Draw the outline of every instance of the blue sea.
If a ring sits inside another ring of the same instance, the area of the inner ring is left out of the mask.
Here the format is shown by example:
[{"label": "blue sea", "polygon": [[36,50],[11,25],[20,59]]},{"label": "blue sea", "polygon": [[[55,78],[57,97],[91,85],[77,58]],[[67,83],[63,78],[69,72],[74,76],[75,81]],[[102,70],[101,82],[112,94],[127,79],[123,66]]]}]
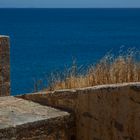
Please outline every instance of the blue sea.
[{"label": "blue sea", "polygon": [[134,47],[140,49],[140,9],[0,9],[0,34],[5,35],[9,35],[11,40],[11,51],[10,55],[11,59],[11,91],[12,95],[27,93],[34,91],[34,81],[41,79],[45,79],[50,73],[54,71],[59,70],[63,71],[65,67],[69,67],[72,63],[73,59],[76,60],[78,65],[86,65],[97,62],[101,58],[109,51],[113,51],[111,52],[114,53],[118,52],[122,46],[126,48]]}]

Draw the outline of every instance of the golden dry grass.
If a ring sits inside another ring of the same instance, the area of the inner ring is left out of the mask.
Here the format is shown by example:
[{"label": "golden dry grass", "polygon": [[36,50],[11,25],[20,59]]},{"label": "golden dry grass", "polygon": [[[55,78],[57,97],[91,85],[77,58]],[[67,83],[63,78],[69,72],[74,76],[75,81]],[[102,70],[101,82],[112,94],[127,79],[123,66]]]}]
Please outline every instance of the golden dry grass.
[{"label": "golden dry grass", "polygon": [[86,72],[78,72],[79,69],[74,62],[71,68],[66,70],[67,71],[63,73],[65,74],[56,73],[58,74],[52,74],[51,79],[49,82],[49,90],[67,89],[76,88],[86,87],[98,85],[107,84],[123,83],[128,82],[136,82],[140,81],[140,63],[138,59],[135,58],[139,55],[139,52],[134,51],[132,50],[128,50],[127,53],[116,56],[118,57],[113,57],[113,55],[107,55],[98,62],[97,64],[89,66],[90,67],[86,68]]}]

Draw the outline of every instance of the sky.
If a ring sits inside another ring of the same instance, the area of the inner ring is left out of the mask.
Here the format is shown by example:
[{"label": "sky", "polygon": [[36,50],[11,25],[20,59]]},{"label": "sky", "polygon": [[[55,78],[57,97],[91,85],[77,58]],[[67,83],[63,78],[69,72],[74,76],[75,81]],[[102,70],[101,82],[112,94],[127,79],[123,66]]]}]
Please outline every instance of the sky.
[{"label": "sky", "polygon": [[140,8],[140,0],[0,0],[0,8]]}]

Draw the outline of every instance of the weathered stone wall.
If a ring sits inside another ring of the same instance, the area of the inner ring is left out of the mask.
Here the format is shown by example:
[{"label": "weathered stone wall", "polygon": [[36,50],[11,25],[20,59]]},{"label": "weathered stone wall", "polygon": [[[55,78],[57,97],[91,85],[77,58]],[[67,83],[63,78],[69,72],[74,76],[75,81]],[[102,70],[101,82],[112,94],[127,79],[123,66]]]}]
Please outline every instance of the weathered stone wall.
[{"label": "weathered stone wall", "polygon": [[71,136],[74,122],[73,117],[69,113],[49,107],[45,106],[43,106],[39,104],[25,100],[13,97],[8,96],[6,97],[0,97],[0,140],[73,140],[75,139],[71,139],[72,135]]},{"label": "weathered stone wall", "polygon": [[107,85],[74,90],[68,90],[58,91],[47,93],[39,93],[28,95],[23,95],[22,98],[34,101],[44,105],[47,105],[66,110],[74,112],[76,119],[76,129],[75,134],[78,140],[140,140],[140,83],[128,83],[130,84]]},{"label": "weathered stone wall", "polygon": [[56,121],[57,120],[53,119],[54,118],[50,119],[48,123],[47,122],[43,120],[42,122],[40,121],[34,123],[21,125],[14,128],[15,127],[10,128],[0,129],[0,140],[70,140],[68,131],[68,127],[66,127],[66,120],[65,122],[61,122],[63,121],[59,119]]},{"label": "weathered stone wall", "polygon": [[10,47],[9,41],[9,37],[7,36],[0,36],[0,96],[5,96],[10,95],[10,57],[9,59],[10,55],[10,50],[9,45]]}]

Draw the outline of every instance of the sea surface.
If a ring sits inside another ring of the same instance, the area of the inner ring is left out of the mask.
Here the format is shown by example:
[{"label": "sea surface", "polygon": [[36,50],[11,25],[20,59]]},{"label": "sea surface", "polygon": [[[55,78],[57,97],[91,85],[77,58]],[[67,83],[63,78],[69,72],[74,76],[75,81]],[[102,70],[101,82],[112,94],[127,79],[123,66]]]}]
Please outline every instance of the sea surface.
[{"label": "sea surface", "polygon": [[10,55],[11,59],[11,89],[12,95],[27,93],[34,91],[34,81],[41,79],[46,78],[51,72],[59,70],[63,71],[65,67],[69,67],[72,63],[72,61],[76,59],[78,65],[86,65],[97,62],[101,58],[109,51],[111,51],[114,53],[118,52],[122,47],[126,49],[127,48],[134,47],[140,49],[140,9],[0,9],[0,35],[9,35],[11,40],[11,51]]}]

